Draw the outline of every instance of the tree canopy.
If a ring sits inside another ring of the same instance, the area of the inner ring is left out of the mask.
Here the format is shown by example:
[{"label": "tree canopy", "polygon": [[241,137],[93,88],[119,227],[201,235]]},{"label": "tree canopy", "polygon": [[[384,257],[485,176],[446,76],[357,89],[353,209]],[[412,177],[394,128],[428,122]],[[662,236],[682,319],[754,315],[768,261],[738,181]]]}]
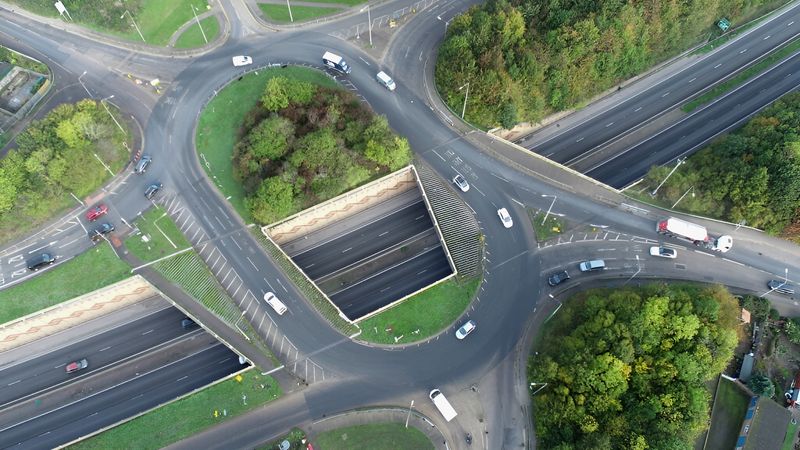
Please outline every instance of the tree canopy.
[{"label": "tree canopy", "polygon": [[703,288],[691,286],[650,285],[637,289],[590,291],[566,302],[546,331],[539,356],[532,358],[529,364],[529,376],[534,385],[548,383],[533,399],[538,434],[542,448],[577,449],[594,448],[691,449],[694,436],[707,426],[710,394],[703,383],[722,371],[732,357],[737,338],[736,330],[738,311],[736,300],[722,287]]},{"label": "tree canopy", "polygon": [[268,81],[260,102],[250,114],[244,125],[241,138],[234,149],[234,174],[243,184],[247,196],[245,203],[255,219],[263,223],[270,223],[297,211],[340,194],[372,178],[407,165],[411,159],[411,151],[407,141],[393,133],[384,117],[374,116],[370,110],[347,91],[321,87],[307,82],[276,76]]},{"label": "tree canopy", "polygon": [[624,79],[641,72],[656,62],[677,53],[706,35],[718,19],[725,17],[734,21],[763,4],[767,0],[735,0],[664,2],[644,2],[633,0],[598,1],[580,0],[566,2],[558,0],[490,0],[453,19],[447,28],[447,35],[440,49],[435,74],[437,86],[446,102],[455,110],[461,110],[466,92],[460,88],[470,83],[466,119],[487,128],[502,124],[506,127],[518,120],[535,121],[554,111],[570,108]]}]

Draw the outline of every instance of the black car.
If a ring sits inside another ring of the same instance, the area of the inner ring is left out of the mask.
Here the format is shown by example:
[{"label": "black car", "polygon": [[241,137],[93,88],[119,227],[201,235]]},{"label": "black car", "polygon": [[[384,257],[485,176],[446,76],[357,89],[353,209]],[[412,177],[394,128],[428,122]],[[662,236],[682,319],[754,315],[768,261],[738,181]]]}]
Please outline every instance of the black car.
[{"label": "black car", "polygon": [[198,325],[193,321],[193,320],[188,317],[185,317],[185,318],[181,320],[181,325],[183,329],[189,329],[193,328]]},{"label": "black car", "polygon": [[136,165],[134,169],[134,173],[142,174],[145,173],[148,167],[152,161],[152,157],[147,154],[143,154],[141,158]]},{"label": "black car", "polygon": [[571,278],[570,277],[567,271],[565,270],[551,274],[548,278],[548,284],[551,286],[555,286]]},{"label": "black car", "polygon": [[157,182],[148,186],[144,194],[147,199],[152,199],[160,190],[162,188],[162,184],[158,182]]},{"label": "black car", "polygon": [[54,263],[56,259],[54,255],[47,253],[43,253],[26,261],[27,262],[27,268],[30,270],[35,271],[43,267]]},{"label": "black car", "polygon": [[113,224],[106,222],[93,229],[88,232],[90,239],[94,242],[100,240],[102,235],[109,233],[115,230],[115,228]]},{"label": "black car", "polygon": [[770,280],[768,284],[769,289],[776,292],[788,295],[793,295],[795,291],[793,285],[784,280]]}]

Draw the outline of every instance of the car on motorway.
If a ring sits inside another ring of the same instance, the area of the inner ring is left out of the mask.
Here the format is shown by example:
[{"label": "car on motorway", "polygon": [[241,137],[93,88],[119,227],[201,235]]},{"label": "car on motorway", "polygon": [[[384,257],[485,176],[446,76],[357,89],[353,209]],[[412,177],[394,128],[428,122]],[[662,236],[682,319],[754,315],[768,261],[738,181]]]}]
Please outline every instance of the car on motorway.
[{"label": "car on motorway", "polygon": [[238,56],[233,56],[232,58],[232,62],[235,67],[237,67],[249,65],[253,62],[251,56],[240,55]]},{"label": "car on motorway", "polygon": [[497,212],[499,217],[505,228],[511,228],[513,225],[513,221],[511,217],[506,208],[500,208]]},{"label": "car on motorway", "polygon": [[84,358],[79,360],[68,363],[65,367],[66,373],[73,373],[84,369],[88,367],[88,362],[86,358]]},{"label": "car on motorway", "polygon": [[676,250],[671,248],[665,247],[654,246],[650,248],[649,253],[653,256],[668,258],[672,259],[676,258],[677,254]]},{"label": "car on motorway", "polygon": [[468,191],[470,186],[469,185],[467,181],[461,174],[457,174],[453,179],[454,184],[463,192],[467,192]]},{"label": "car on motorway", "polygon": [[548,284],[551,286],[555,286],[571,278],[566,270],[563,270],[552,274],[548,278]]},{"label": "car on motorway", "polygon": [[187,317],[186,317],[181,320],[181,325],[183,329],[190,329],[196,326],[197,324],[191,318]]},{"label": "car on motorway", "polygon": [[265,302],[274,309],[277,314],[282,315],[286,312],[288,308],[287,308],[285,304],[281,301],[271,292],[267,292],[264,296]]},{"label": "car on motorway", "polygon": [[115,228],[113,224],[106,222],[94,228],[88,232],[90,239],[94,242],[99,241],[103,235],[107,234],[115,230]]},{"label": "car on motorway", "polygon": [[152,157],[148,154],[144,154],[141,158],[136,165],[134,169],[134,173],[141,174],[145,173],[152,161]]},{"label": "car on motorway", "polygon": [[592,260],[590,261],[584,261],[579,264],[579,269],[583,272],[595,271],[600,270],[605,270],[605,264],[603,260]]},{"label": "car on motorway", "polygon": [[160,191],[162,187],[162,183],[157,182],[150,184],[146,189],[144,193],[144,194],[147,199],[151,199]]},{"label": "car on motorway", "polygon": [[456,339],[462,340],[475,330],[476,324],[474,320],[469,320],[460,327],[455,333]]},{"label": "car on motorway", "polygon": [[88,210],[85,215],[86,219],[90,221],[94,221],[108,213],[108,209],[107,205],[103,204],[99,204]]},{"label": "car on motorway", "polygon": [[770,290],[780,293],[788,295],[793,295],[795,292],[793,285],[784,280],[770,280],[767,284]]},{"label": "car on motorway", "polygon": [[56,257],[49,253],[42,253],[26,261],[28,270],[35,271],[45,266],[51,265],[56,261]]}]

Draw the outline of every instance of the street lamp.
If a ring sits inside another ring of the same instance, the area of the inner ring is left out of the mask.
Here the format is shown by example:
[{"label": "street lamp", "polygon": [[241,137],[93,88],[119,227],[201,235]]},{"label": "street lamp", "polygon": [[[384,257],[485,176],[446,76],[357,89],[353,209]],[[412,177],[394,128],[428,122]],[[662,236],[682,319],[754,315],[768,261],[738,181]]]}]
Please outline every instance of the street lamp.
[{"label": "street lamp", "polygon": [[369,42],[370,48],[373,45],[371,31],[371,23],[370,6],[368,3],[366,6],[362,8],[359,12],[363,12],[366,8],[366,11],[368,15],[368,24]]},{"label": "street lamp", "polygon": [[543,383],[531,382],[529,388],[532,389],[536,385],[542,385],[541,387],[531,394],[531,396],[533,396],[549,384],[547,383]]},{"label": "street lamp", "polygon": [[78,78],[79,83],[80,83],[91,99],[92,95],[81,79],[81,78],[87,74],[87,71],[83,71],[83,72]]},{"label": "street lamp", "polygon": [[468,97],[469,89],[469,82],[466,83],[466,84],[462,86],[458,89],[459,91],[465,87],[466,87],[466,93],[464,103],[463,105],[461,118],[464,119],[467,101]]},{"label": "street lamp", "polygon": [[549,208],[548,209],[544,218],[541,225],[544,226],[546,220],[550,214],[555,202],[557,198],[557,196],[553,195],[541,194],[542,197],[553,197],[553,199]]},{"label": "street lamp", "polygon": [[758,297],[763,297],[777,289],[778,289],[788,284],[788,268],[789,267],[785,268],[784,282],[772,288],[768,291]]},{"label": "street lamp", "polygon": [[123,133],[124,134],[126,134],[125,130],[120,124],[110,111],[105,102],[115,97],[112,94],[111,96],[101,99],[100,102],[114,122]]},{"label": "street lamp", "polygon": [[623,286],[625,285],[633,279],[641,271],[641,267],[639,264],[639,258],[638,254],[634,256],[636,256],[637,266],[637,270],[624,284],[623,282]]},{"label": "street lamp", "polygon": [[287,1],[287,6],[289,13],[290,18],[290,22],[294,23],[293,22],[293,18],[291,9],[290,5],[289,0],[285,0]]},{"label": "street lamp", "polygon": [[120,17],[120,19],[123,19],[126,13],[129,17],[130,17],[133,23],[133,24],[137,31],[141,39],[146,43],[145,39],[142,34],[137,24],[136,23],[134,18],[131,13],[127,10],[125,10],[125,11]]},{"label": "street lamp", "polygon": [[190,5],[192,10],[197,24],[200,29],[202,35],[206,44],[208,43],[208,41],[201,24],[196,13],[195,5],[191,4]]},{"label": "street lamp", "polygon": [[445,26],[445,34],[446,36],[446,31],[450,21],[453,19],[447,20],[446,21],[439,16],[437,16],[437,19],[444,22]]},{"label": "street lamp", "polygon": [[[672,205],[671,209],[674,209],[679,202],[695,187],[693,186],[692,186]],[[692,195],[693,199],[695,197],[695,193],[693,192],[692,191]]]},{"label": "street lamp", "polygon": [[681,164],[685,162],[686,158],[682,159],[678,159],[677,162],[676,166],[672,169],[662,182],[658,185],[650,195],[651,197],[655,197],[657,191],[677,169]]}]

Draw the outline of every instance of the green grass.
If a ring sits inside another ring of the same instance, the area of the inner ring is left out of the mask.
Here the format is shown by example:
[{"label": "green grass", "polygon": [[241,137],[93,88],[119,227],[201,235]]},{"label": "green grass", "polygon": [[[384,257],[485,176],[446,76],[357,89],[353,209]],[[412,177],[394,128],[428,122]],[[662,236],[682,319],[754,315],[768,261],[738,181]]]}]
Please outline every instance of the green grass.
[{"label": "green grass", "polygon": [[[342,10],[339,8],[331,8],[303,6],[292,6],[292,17],[295,22],[301,22],[323,16],[330,15]],[[258,5],[268,20],[278,23],[290,23],[290,18],[288,10],[285,5],[273,4],[266,4],[260,3]]]},{"label": "green grass", "polygon": [[[359,323],[362,331],[358,339],[377,343],[406,343],[420,340],[436,334],[454,322],[458,317],[462,315],[474,296],[479,285],[480,278],[472,278],[459,282],[452,279],[426,290],[390,309]],[[404,336],[396,342],[394,337]]]},{"label": "green grass", "polygon": [[748,396],[740,389],[731,382],[721,378],[717,393],[717,397],[712,414],[709,435],[706,448],[734,448],[748,404],[749,400]]},{"label": "green grass", "polygon": [[788,426],[784,442],[781,450],[793,450],[794,448],[793,444],[795,436],[797,435],[799,423],[794,423],[794,424],[790,422]]},{"label": "green grass", "polygon": [[[340,4],[352,6],[360,4],[367,2],[364,0],[303,0],[306,1],[316,3],[321,3]],[[292,8],[293,14],[295,9],[293,5]],[[362,13],[366,15],[366,12]]]},{"label": "green grass", "polygon": [[681,109],[688,114],[702,105],[708,103],[739,86],[777,63],[800,49],[800,39],[796,39],[787,45],[771,54],[759,62],[741,72],[732,78],[724,82],[719,84],[710,90],[687,103]]},{"label": "green grass", "polygon": [[[174,47],[177,48],[192,48],[201,47],[207,44],[206,43],[200,29],[195,22],[192,26],[185,30],[176,41]],[[215,15],[201,20],[200,23],[207,39],[212,43],[219,33],[219,23]]]},{"label": "green grass", "polygon": [[66,301],[83,294],[88,293],[131,276],[129,266],[118,258],[108,243],[104,242],[94,248],[35,277],[10,288],[0,291],[0,323],[4,323]]},{"label": "green grass", "polygon": [[254,449],[257,450],[273,450],[277,449],[279,444],[284,440],[288,440],[291,446],[290,450],[305,449],[306,447],[302,445],[301,440],[307,435],[304,431],[298,428],[293,428],[289,433],[279,438],[259,446]]},{"label": "green grass", "polygon": [[326,450],[344,450],[359,449],[382,450],[411,450],[434,449],[435,447],[428,437],[419,430],[413,427],[405,428],[404,423],[377,423],[375,424],[350,426],[320,433],[315,440],[314,445]]},{"label": "green grass", "polygon": [[[135,226],[139,229],[141,233],[132,235],[125,240],[125,246],[135,256],[145,262],[150,262],[191,246],[189,242],[182,234],[174,223],[161,208],[152,208],[134,222]],[[148,237],[148,243],[143,240],[144,236]]]},{"label": "green grass", "polygon": [[[260,375],[255,369],[241,374],[241,382],[236,378],[229,379],[186,397],[166,405],[70,447],[74,449],[113,449],[117,448],[136,449],[154,449],[163,447],[261,406],[279,397],[282,393],[277,383],[272,377]],[[246,406],[241,398],[246,394]],[[223,416],[223,409],[228,413]]]},{"label": "green grass", "polygon": [[[192,5],[196,8],[198,13],[206,11],[207,2],[203,0],[142,0],[142,9],[137,13],[133,15],[133,19],[140,29],[148,45],[163,46],[167,44],[171,36],[184,24],[190,20],[194,20],[194,15],[192,11]],[[125,19],[129,21],[129,31],[124,33],[114,33],[133,41],[141,41],[129,15],[125,14]]]},{"label": "green grass", "polygon": [[245,193],[240,183],[234,179],[231,162],[233,148],[238,139],[238,133],[246,115],[258,102],[269,79],[276,76],[285,76],[315,83],[328,87],[336,87],[335,83],[319,71],[297,67],[289,67],[277,69],[269,69],[246,75],[239,81],[235,81],[219,92],[215,98],[211,100],[199,117],[196,139],[196,147],[199,159],[207,173],[228,200],[246,222],[252,222],[252,218],[244,205]]},{"label": "green grass", "polygon": [[546,221],[544,221],[546,214],[545,212],[540,212],[535,214],[531,211],[529,211],[529,216],[531,219],[537,241],[544,241],[561,234],[566,230],[566,222],[561,217],[551,214],[547,217]]}]

